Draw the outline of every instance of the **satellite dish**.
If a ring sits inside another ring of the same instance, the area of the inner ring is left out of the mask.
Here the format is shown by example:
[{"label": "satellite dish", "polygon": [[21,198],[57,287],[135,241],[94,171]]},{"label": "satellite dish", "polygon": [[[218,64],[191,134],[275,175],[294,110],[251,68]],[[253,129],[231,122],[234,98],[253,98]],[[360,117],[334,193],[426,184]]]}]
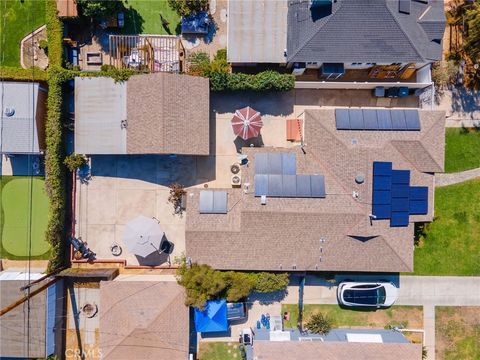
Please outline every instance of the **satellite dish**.
[{"label": "satellite dish", "polygon": [[14,115],[15,113],[15,109],[13,108],[6,107],[4,110],[4,112],[5,116],[10,117]]}]

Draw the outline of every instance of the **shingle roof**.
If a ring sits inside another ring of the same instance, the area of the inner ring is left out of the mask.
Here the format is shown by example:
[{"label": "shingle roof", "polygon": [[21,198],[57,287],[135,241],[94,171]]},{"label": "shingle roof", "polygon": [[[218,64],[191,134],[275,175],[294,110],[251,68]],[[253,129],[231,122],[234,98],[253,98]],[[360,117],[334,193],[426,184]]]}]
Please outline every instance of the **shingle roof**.
[{"label": "shingle roof", "polygon": [[134,76],[129,79],[127,86],[127,117],[128,121],[127,142],[127,153],[132,154],[165,153],[204,155],[209,155],[209,79],[185,75],[162,73]]},{"label": "shingle roof", "polygon": [[[335,126],[334,109],[305,110],[305,154],[298,148],[283,149],[275,148],[244,148],[243,153],[247,154],[250,166],[242,169],[243,183],[253,184],[254,154],[258,152],[295,152],[297,160],[297,174],[321,174],[325,176],[326,199],[276,198],[267,198],[267,205],[261,205],[259,199],[253,196],[253,190],[246,194],[240,189],[228,189],[229,204],[233,204],[227,214],[198,214],[198,190],[190,190],[186,223],[186,254],[195,262],[206,263],[218,269],[293,270],[295,265],[297,270],[376,271],[411,271],[413,267],[413,221],[431,221],[433,217],[433,172],[443,170],[444,113],[439,111],[420,111],[421,131],[338,131]],[[429,186],[429,211],[427,215],[410,216],[410,226],[391,228],[388,220],[370,222],[372,190],[372,161],[392,161],[395,169],[411,169],[411,185]],[[420,154],[405,150],[403,142],[421,144]],[[358,185],[354,180],[357,174],[363,174],[366,181]],[[439,140],[432,144],[426,144],[424,139],[431,137]],[[352,197],[353,190],[359,194],[358,201]]]},{"label": "shingle roof", "polygon": [[355,360],[381,360],[388,359],[419,360],[422,356],[422,344],[371,343],[328,342],[315,341],[311,342],[290,341],[284,342],[256,341],[254,348],[254,355],[260,360],[294,359],[311,360],[323,359],[334,360],[342,360],[346,359]]},{"label": "shingle roof", "polygon": [[183,288],[174,282],[130,281],[102,281],[100,288],[100,347],[104,359],[127,360],[137,359],[150,360],[183,360],[188,358],[189,334],[189,309],[184,304],[185,297]]},{"label": "shingle roof", "polygon": [[398,11],[398,1],[372,0],[339,0],[333,3],[331,14],[313,22],[309,0],[289,1],[288,20],[287,51],[287,58],[289,62],[297,61],[302,62],[309,61],[332,62],[346,63],[351,62],[373,62],[377,63],[410,62],[426,62],[440,59],[442,52],[441,44],[432,40],[442,39],[446,21],[443,11],[443,1],[433,0],[428,4],[412,1],[410,14],[403,14]]}]

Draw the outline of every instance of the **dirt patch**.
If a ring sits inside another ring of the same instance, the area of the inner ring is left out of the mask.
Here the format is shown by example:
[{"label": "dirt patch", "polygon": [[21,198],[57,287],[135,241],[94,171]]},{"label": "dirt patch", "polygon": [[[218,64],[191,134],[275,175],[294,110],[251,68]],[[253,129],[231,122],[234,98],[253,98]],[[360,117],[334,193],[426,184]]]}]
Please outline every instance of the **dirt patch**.
[{"label": "dirt patch", "polygon": [[23,68],[29,68],[35,66],[45,70],[48,66],[48,59],[47,50],[40,48],[41,44],[47,41],[47,37],[46,26],[41,27],[25,37],[21,42],[21,64]]},{"label": "dirt patch", "polygon": [[436,315],[435,321],[436,335],[436,357],[438,360],[461,359],[480,359],[480,307],[436,307],[435,311]]}]

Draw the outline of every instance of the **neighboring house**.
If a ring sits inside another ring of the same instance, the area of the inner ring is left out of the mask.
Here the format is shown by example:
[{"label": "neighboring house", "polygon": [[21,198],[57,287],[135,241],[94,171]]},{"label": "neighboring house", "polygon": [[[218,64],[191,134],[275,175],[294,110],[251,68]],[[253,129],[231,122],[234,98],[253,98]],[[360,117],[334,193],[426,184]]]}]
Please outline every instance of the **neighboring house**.
[{"label": "neighboring house", "polygon": [[102,359],[129,360],[137,359],[152,360],[160,359],[179,360],[188,359],[189,349],[189,308],[184,305],[185,298],[184,289],[175,282],[137,281],[122,280],[124,281],[101,281],[100,286],[100,349]]},{"label": "neighboring house", "polygon": [[320,80],[337,79],[349,79],[347,70],[370,69],[365,74],[365,80],[408,80],[412,82],[425,82],[429,77],[430,71],[425,71],[419,74],[423,79],[416,77],[416,70],[442,58],[442,40],[446,22],[443,1],[435,0],[295,0],[259,1],[254,4],[248,0],[229,2],[227,59],[234,65],[252,65],[260,63],[281,64],[299,76],[307,69],[319,69],[318,76]]},{"label": "neighboring house", "polygon": [[41,87],[39,83],[19,82],[2,82],[0,89],[0,154],[41,154],[45,149],[45,128],[47,91]]},{"label": "neighboring house", "polygon": [[[207,191],[195,188],[189,191],[186,224],[186,255],[193,262],[208,264],[217,269],[253,270],[413,272],[414,222],[432,221],[433,215],[435,173],[444,170],[444,155],[445,113],[440,111],[389,109],[372,109],[309,109],[304,112],[304,148],[244,148],[242,153],[248,156],[248,166],[243,166],[241,174],[244,188]],[[387,127],[389,131],[373,130],[370,121],[373,114],[376,126]],[[345,125],[345,116],[352,112]]]},{"label": "neighboring house", "polygon": [[75,152],[81,154],[176,154],[209,155],[209,82],[206,78],[164,73],[132,76],[127,82],[116,82],[108,77],[85,78],[79,77],[75,79]]},{"label": "neighboring house", "polygon": [[[30,359],[44,358],[55,354],[59,357],[62,353],[62,343],[63,333],[62,329],[63,317],[63,289],[61,281],[52,285],[45,290],[31,297],[30,301],[19,305],[0,317],[0,358],[15,358]],[[3,309],[24,297],[26,293],[20,289],[27,284],[28,274],[14,271],[5,271],[0,273],[0,308]],[[44,274],[36,273],[30,273],[30,281],[38,279]],[[31,288],[32,292],[44,283],[42,281],[38,286],[36,285]]]}]

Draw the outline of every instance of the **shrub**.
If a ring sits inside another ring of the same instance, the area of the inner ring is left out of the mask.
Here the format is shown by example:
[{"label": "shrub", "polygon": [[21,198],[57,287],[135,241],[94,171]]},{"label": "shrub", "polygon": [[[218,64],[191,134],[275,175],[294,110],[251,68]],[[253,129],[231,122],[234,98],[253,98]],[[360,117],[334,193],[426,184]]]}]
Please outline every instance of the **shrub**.
[{"label": "shrub", "polygon": [[287,273],[283,273],[277,274],[265,272],[262,272],[255,274],[255,282],[254,289],[255,291],[264,293],[269,292],[282,291],[286,289],[288,285],[289,281],[289,277]]},{"label": "shrub", "polygon": [[440,61],[432,64],[432,80],[437,88],[441,89],[454,81],[456,76],[458,73],[458,66],[452,61]]},{"label": "shrub", "polygon": [[305,325],[305,326],[310,332],[323,335],[327,334],[332,328],[332,323],[331,319],[327,316],[321,313],[317,313],[312,315]]},{"label": "shrub", "polygon": [[230,271],[223,274],[227,284],[226,299],[230,302],[236,302],[241,300],[247,297],[252,291],[254,289],[255,279],[246,273]]},{"label": "shrub", "polygon": [[225,73],[213,73],[211,74],[210,75],[210,86],[212,91],[224,91],[228,89],[228,80],[230,75]]},{"label": "shrub", "polygon": [[71,172],[75,171],[79,168],[83,166],[87,163],[87,160],[85,156],[80,154],[71,154],[65,158],[64,163]]},{"label": "shrub", "polygon": [[86,17],[96,18],[100,18],[109,17],[115,15],[123,6],[122,2],[118,0],[77,0],[77,5],[81,14]]},{"label": "shrub", "polygon": [[63,48],[63,24],[59,19],[57,15],[57,6],[55,0],[46,0],[46,24],[47,32],[48,50],[49,66],[62,66]]},{"label": "shrub", "polygon": [[46,81],[48,76],[46,71],[36,67],[32,69],[32,68],[27,69],[11,67],[1,67],[0,65],[0,70],[1,78],[5,80],[27,80]]},{"label": "shrub", "polygon": [[230,66],[227,61],[226,54],[226,49],[221,49],[217,51],[217,52],[212,61],[210,61],[209,55],[205,52],[195,52],[190,55],[188,59],[189,64],[188,69],[188,74],[196,76],[200,76],[209,77],[213,74],[218,73],[225,74],[230,72]]},{"label": "shrub", "polygon": [[293,75],[289,74],[284,74],[269,70],[254,75],[241,73],[227,73],[211,72],[209,75],[212,91],[222,91],[226,90],[231,91],[243,91],[247,90],[260,91],[288,91],[293,89],[295,85],[295,79]]},{"label": "shrub", "polygon": [[169,5],[178,15],[182,16],[186,16],[192,13],[195,13],[200,11],[204,11],[208,10],[208,0],[168,0]]}]

